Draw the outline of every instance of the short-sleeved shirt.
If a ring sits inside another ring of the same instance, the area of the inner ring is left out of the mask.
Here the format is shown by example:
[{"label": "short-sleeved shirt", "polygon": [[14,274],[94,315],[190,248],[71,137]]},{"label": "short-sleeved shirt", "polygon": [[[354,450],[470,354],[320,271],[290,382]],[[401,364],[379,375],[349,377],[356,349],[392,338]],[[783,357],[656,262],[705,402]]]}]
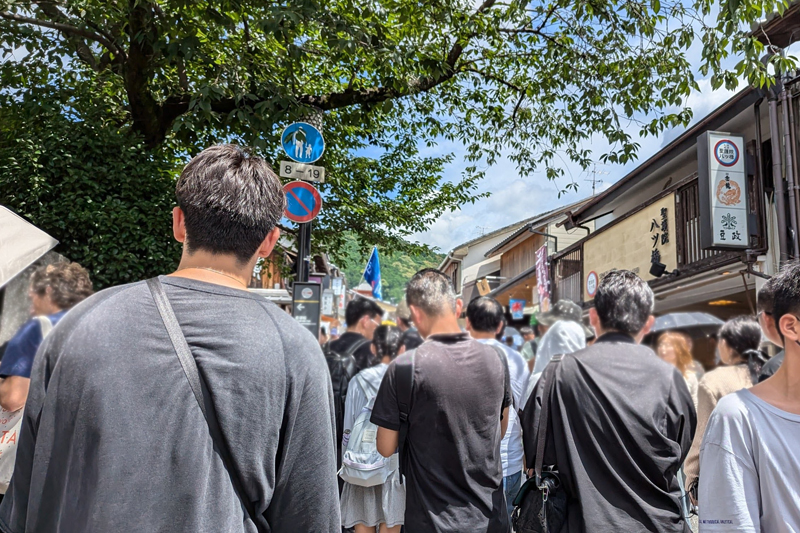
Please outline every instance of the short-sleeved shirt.
[{"label": "short-sleeved shirt", "polygon": [[414,376],[404,468],[406,479],[406,502],[405,529],[410,532],[454,532],[477,531],[489,533],[505,533],[509,531],[508,517],[502,483],[500,415],[512,402],[512,392],[505,363],[496,350],[463,334],[431,335],[416,351],[405,353],[389,366],[376,398],[371,421],[379,426],[394,430],[400,428],[400,415],[397,401],[396,364],[408,364],[413,354]]},{"label": "short-sleeved shirt", "polygon": [[522,439],[521,424],[518,412],[523,406],[523,397],[530,374],[526,363],[521,354],[506,345],[492,339],[478,341],[502,349],[506,356],[509,370],[510,382],[514,400],[514,408],[509,410],[509,420],[506,432],[501,443],[501,457],[505,476],[515,475],[523,471],[524,461],[524,453]]},{"label": "short-sleeved shirt", "polygon": [[[178,533],[242,533],[256,531],[231,484],[231,477],[214,445],[210,432],[146,284],[135,283],[101,291],[70,310],[45,340],[34,362],[12,481],[0,508],[0,528],[4,533],[168,531]],[[222,434],[226,439],[235,472],[261,520],[261,529],[276,532],[340,532],[331,382],[318,340],[277,306],[252,293],[186,278],[160,277],[194,357]]]},{"label": "short-sleeved shirt", "polygon": [[[16,376],[30,378],[31,370],[36,353],[43,339],[40,321],[34,318],[25,323],[9,342],[0,365],[0,377]],[[63,310],[47,317],[51,322],[55,326],[67,311]]]},{"label": "short-sleeved shirt", "polygon": [[742,390],[722,398],[710,418],[700,452],[699,504],[701,530],[706,531],[733,531],[790,533],[800,531],[800,425],[800,415],[785,412],[766,402],[747,390]]}]

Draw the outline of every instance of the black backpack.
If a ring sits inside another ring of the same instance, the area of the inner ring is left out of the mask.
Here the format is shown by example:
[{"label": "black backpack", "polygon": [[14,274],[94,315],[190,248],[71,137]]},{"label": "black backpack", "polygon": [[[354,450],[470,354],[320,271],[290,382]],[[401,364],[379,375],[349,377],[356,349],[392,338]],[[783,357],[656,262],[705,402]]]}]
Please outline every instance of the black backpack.
[{"label": "black backpack", "polygon": [[338,457],[337,455],[337,465],[341,459],[341,443],[343,435],[343,418],[347,393],[350,380],[357,374],[358,368],[353,354],[366,344],[371,342],[367,339],[362,339],[352,344],[344,353],[338,353],[332,349],[329,342],[324,345],[323,350],[331,377],[333,392],[336,426]]}]

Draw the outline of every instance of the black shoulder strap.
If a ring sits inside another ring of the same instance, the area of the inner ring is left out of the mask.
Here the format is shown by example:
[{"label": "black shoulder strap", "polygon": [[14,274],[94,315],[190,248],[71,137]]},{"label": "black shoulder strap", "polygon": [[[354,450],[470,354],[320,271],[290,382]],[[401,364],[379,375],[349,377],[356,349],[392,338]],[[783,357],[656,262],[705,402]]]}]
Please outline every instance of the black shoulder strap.
[{"label": "black shoulder strap", "polygon": [[403,466],[405,454],[405,447],[408,433],[410,405],[414,380],[414,367],[415,349],[409,353],[410,361],[408,364],[403,364],[395,363],[396,367],[396,389],[398,405],[400,417],[400,425],[398,437],[399,467],[399,471],[401,475],[401,483],[403,478]]},{"label": "black shoulder strap", "polygon": [[[197,365],[175,315],[162,284],[158,278],[151,278],[147,283],[168,333],[185,375],[209,428],[212,439],[230,476],[233,487],[245,509],[258,530],[262,530],[256,515],[253,504],[246,495],[239,478],[233,466],[229,451],[221,433],[210,399],[206,399]],[[206,401],[211,408],[207,408]]]},{"label": "black shoulder strap", "polygon": [[365,345],[371,342],[369,339],[363,338],[353,343],[342,355],[346,357],[354,356],[355,352],[356,352]]},{"label": "black shoulder strap", "polygon": [[537,428],[537,447],[535,463],[535,473],[538,486],[541,480],[548,426],[550,404],[553,387],[553,383],[558,363],[562,360],[563,355],[556,355],[552,359],[541,375],[540,380],[542,380],[542,404],[541,411]]}]

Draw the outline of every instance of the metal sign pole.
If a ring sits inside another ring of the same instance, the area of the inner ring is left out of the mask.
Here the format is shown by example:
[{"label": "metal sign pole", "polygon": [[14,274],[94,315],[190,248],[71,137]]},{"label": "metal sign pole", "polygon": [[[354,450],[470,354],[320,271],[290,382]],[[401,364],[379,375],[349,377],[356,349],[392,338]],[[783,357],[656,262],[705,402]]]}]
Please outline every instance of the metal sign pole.
[{"label": "metal sign pole", "polygon": [[298,240],[298,253],[296,265],[296,281],[301,282],[307,282],[310,274],[311,244],[311,236],[312,222],[307,222],[299,225]]}]

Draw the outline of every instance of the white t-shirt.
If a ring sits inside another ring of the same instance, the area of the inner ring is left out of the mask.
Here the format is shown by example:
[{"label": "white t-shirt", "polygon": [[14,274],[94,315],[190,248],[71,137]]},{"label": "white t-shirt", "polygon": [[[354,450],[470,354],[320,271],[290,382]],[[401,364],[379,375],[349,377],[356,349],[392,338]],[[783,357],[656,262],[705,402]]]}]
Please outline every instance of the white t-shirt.
[{"label": "white t-shirt", "polygon": [[734,531],[784,533],[800,533],[800,416],[783,411],[758,398],[748,390],[740,390],[721,399],[712,414],[707,427],[700,453],[699,509],[701,531]]},{"label": "white t-shirt", "polygon": [[501,456],[504,476],[515,475],[523,470],[523,459],[524,453],[522,441],[521,428],[518,412],[523,406],[522,402],[524,391],[529,375],[528,366],[520,353],[505,345],[493,339],[479,339],[482,343],[496,346],[504,350],[508,364],[511,388],[514,401],[514,405],[509,407],[509,420],[506,432],[501,442]]}]

